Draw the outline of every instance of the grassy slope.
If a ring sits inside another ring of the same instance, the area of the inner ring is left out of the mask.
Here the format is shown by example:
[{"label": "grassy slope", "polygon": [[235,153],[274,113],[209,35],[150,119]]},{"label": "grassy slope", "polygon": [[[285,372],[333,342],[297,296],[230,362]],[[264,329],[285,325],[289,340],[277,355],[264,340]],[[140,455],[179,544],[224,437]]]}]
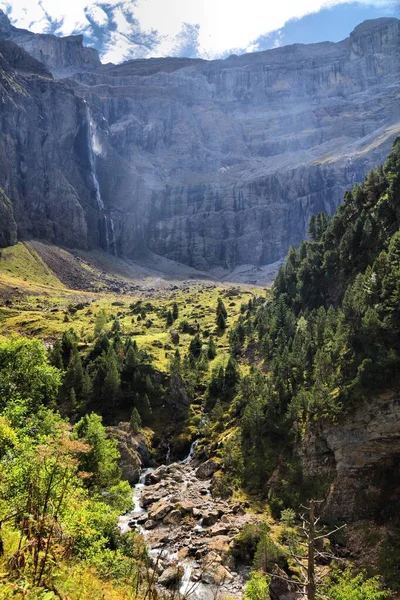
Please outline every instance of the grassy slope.
[{"label": "grassy slope", "polygon": [[[81,337],[83,343],[91,341],[96,317],[100,310],[105,310],[108,316],[118,315],[124,333],[133,336],[141,349],[145,349],[153,355],[157,369],[165,370],[172,352],[178,347],[182,355],[186,353],[192,336],[180,333],[180,345],[174,346],[171,341],[170,329],[177,330],[181,321],[186,320],[191,324],[199,322],[203,331],[207,329],[213,334],[215,327],[215,311],[218,297],[222,294],[228,313],[228,325],[232,325],[238,318],[241,304],[262,291],[256,288],[239,288],[225,285],[219,286],[209,282],[192,281],[174,286],[157,288],[157,281],[147,280],[145,285],[127,293],[118,293],[111,291],[106,276],[98,269],[81,262],[82,282],[89,272],[91,288],[95,284],[95,291],[70,289],[58,278],[31,244],[21,243],[2,250],[0,257],[0,335],[17,334],[38,337],[51,344],[63,331],[73,327]],[[216,338],[218,353],[214,365],[224,361],[227,356],[228,344],[228,332]],[[172,327],[168,328],[163,314],[165,309],[172,308],[174,301],[179,305],[179,317]],[[131,315],[130,305],[139,300],[145,305],[151,303],[144,320],[138,320],[138,315]],[[68,254],[57,249],[57,253]],[[63,273],[68,281],[68,274]],[[72,270],[77,267],[74,262]]]}]

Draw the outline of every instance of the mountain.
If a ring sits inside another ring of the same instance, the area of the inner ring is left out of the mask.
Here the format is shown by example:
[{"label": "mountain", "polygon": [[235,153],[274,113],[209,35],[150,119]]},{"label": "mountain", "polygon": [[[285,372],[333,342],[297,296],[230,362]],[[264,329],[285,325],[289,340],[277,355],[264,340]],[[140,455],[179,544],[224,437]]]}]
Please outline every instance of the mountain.
[{"label": "mountain", "polygon": [[386,18],[361,23],[343,42],[291,46],[213,61],[172,58],[129,61],[120,65],[101,65],[94,50],[83,47],[79,35],[66,38],[35,34],[12,27],[3,12],[0,16],[1,53],[0,92],[2,98],[0,156],[0,187],[3,191],[0,209],[4,215],[0,240],[5,245],[16,239],[39,238],[70,247],[99,248],[135,259],[149,252],[204,270],[219,267],[230,270],[242,264],[263,265],[282,259],[290,245],[298,245],[305,236],[310,216],[320,211],[334,213],[345,191],[383,160],[400,125],[400,20]]}]

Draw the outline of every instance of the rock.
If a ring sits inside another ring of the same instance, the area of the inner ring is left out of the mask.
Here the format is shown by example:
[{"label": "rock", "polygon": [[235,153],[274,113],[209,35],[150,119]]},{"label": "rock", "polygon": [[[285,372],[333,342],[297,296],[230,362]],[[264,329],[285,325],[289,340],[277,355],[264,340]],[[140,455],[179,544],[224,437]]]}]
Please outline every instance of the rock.
[{"label": "rock", "polygon": [[208,546],[209,550],[213,551],[219,555],[222,559],[230,554],[230,548],[229,544],[231,540],[228,536],[224,535],[219,535],[208,542]]},{"label": "rock", "polygon": [[144,490],[141,496],[141,505],[142,507],[146,507],[158,501],[160,498],[162,494],[161,493],[156,491],[151,488]]},{"label": "rock", "polygon": [[153,529],[158,526],[158,525],[157,521],[150,519],[146,520],[144,527],[146,530],[149,530]]},{"label": "rock", "polygon": [[142,468],[149,465],[150,461],[149,451],[148,451],[145,440],[141,434],[133,434],[128,423],[120,423],[115,427],[107,427],[107,434],[118,442],[118,450],[120,454],[119,465],[122,472],[122,478],[127,480],[130,484],[134,484],[138,482]]},{"label": "rock", "polygon": [[199,466],[196,471],[196,476],[197,478],[202,480],[210,478],[218,469],[218,465],[216,464],[214,460],[210,459],[204,463]]},{"label": "rock", "polygon": [[214,562],[208,563],[208,554],[204,561],[204,565],[201,579],[204,583],[209,584],[221,585],[229,583],[234,578],[228,569],[222,565]]},{"label": "rock", "polygon": [[215,525],[208,531],[208,535],[215,536],[227,535],[228,529],[226,526],[220,525]]},{"label": "rock", "polygon": [[[291,245],[297,246],[305,235],[310,216],[322,210],[331,214],[342,198],[343,192],[386,156],[393,136],[399,131],[397,98],[399,91],[398,62],[400,25],[398,19],[378,19],[359,26],[342,42],[291,46],[214,61],[201,61],[175,57],[102,65],[95,50],[83,47],[82,36],[59,37],[33,33],[13,27],[2,11],[0,35],[8,50],[1,50],[0,75],[4,91],[0,135],[0,187],[8,196],[0,198],[1,244],[9,244],[11,240],[40,238],[66,247],[100,249],[130,257],[149,251],[185,265],[203,271],[215,268],[232,270],[241,265],[276,265]],[[250,274],[242,277],[261,277],[256,267]],[[365,99],[363,112],[359,110],[360,93]],[[262,271],[262,277],[271,278],[271,271]],[[365,131],[372,143],[366,145]],[[9,45],[18,44],[18,53]]]},{"label": "rock", "polygon": [[184,514],[193,514],[194,517],[194,511],[198,512],[198,511],[194,506],[194,504],[190,501],[183,501],[179,502],[179,510]]},{"label": "rock", "polygon": [[148,486],[156,484],[160,482],[160,478],[159,475],[154,472],[150,473],[148,473],[145,477],[145,485]]},{"label": "rock", "polygon": [[270,587],[270,596],[272,600],[295,600],[300,598],[298,593],[299,589],[294,583],[292,584],[284,580],[288,578],[288,574],[276,565],[275,566],[272,571],[275,576],[271,576]]},{"label": "rock", "polygon": [[397,394],[365,399],[352,413],[351,418],[343,419],[339,426],[328,422],[319,422],[308,428],[299,451],[304,472],[310,477],[316,477],[322,481],[331,482],[329,494],[324,509],[324,516],[334,519],[342,519],[348,522],[364,519],[393,519],[398,513],[398,499],[391,486],[385,486],[384,481],[396,481],[400,448],[399,424],[400,420],[400,403]]},{"label": "rock", "polygon": [[154,520],[161,520],[165,518],[168,513],[172,511],[174,504],[172,504],[168,501],[161,501],[163,500],[157,502],[153,505],[149,511],[149,517]]},{"label": "rock", "polygon": [[182,577],[184,572],[183,567],[179,566],[170,566],[162,572],[158,580],[158,583],[163,586],[169,588],[175,587],[178,584]]},{"label": "rock", "polygon": [[180,341],[180,337],[178,332],[176,331],[170,331],[170,335],[172,343],[176,345],[178,345]]},{"label": "rock", "polygon": [[178,525],[182,519],[182,515],[180,511],[181,510],[173,510],[164,518],[164,522],[165,524],[174,525]]},{"label": "rock", "polygon": [[203,525],[206,527],[214,525],[218,520],[219,518],[219,512],[215,510],[213,510],[203,514]]},{"label": "rock", "polygon": [[138,525],[142,525],[148,520],[148,516],[147,514],[143,514],[142,516],[137,517],[136,522]]}]

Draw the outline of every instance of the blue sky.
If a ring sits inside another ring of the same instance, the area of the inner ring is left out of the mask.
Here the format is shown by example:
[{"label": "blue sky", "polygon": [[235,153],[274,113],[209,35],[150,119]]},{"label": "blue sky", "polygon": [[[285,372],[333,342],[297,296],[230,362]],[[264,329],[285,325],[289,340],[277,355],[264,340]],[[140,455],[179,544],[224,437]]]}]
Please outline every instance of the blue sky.
[{"label": "blue sky", "polygon": [[357,24],[365,20],[385,16],[395,16],[400,18],[400,0],[360,0],[354,3],[341,0],[105,0],[0,0],[0,6],[9,16],[14,25],[34,31],[67,35],[74,33],[83,33],[87,45],[95,46],[99,51],[103,62],[119,62],[132,58],[169,55],[214,58],[295,43],[306,43],[330,40],[337,41],[348,36]]}]

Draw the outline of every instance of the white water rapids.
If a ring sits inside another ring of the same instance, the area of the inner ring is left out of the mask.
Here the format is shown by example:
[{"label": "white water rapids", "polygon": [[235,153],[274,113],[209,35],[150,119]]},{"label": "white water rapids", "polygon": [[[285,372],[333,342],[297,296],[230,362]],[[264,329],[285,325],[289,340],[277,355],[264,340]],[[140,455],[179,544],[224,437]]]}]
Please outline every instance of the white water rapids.
[{"label": "white water rapids", "polygon": [[[214,600],[215,596],[215,590],[214,586],[192,580],[192,574],[194,570],[199,568],[199,564],[194,560],[189,559],[179,560],[176,552],[169,551],[167,547],[151,547],[149,544],[149,554],[152,558],[154,562],[161,560],[169,565],[175,565],[183,568],[183,575],[180,584],[179,593],[181,598],[187,600]],[[155,470],[151,468],[143,469],[138,483],[134,486],[133,495],[134,508],[130,513],[120,516],[118,524],[122,533],[128,532],[132,526],[146,538],[147,533],[143,526],[136,522],[147,515],[146,511],[141,505],[141,498],[145,485],[146,476]],[[180,463],[185,465],[190,463],[199,441],[197,439],[191,446],[188,456]],[[202,527],[200,520],[195,529],[201,530]]]}]

